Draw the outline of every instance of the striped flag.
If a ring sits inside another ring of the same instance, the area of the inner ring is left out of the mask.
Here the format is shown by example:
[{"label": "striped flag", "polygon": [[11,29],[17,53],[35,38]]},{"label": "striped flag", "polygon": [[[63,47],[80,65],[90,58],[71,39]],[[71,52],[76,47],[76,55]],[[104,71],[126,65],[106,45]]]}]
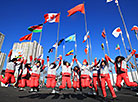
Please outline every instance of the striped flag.
[{"label": "striped flag", "polygon": [[112,2],[114,0],[107,0],[106,3]]},{"label": "striped flag", "polygon": [[104,50],[104,43],[101,44],[102,50]]},{"label": "striped flag", "polygon": [[73,55],[74,50],[72,50],[68,52],[65,56]]},{"label": "striped flag", "polygon": [[120,50],[120,48],[119,44],[117,44],[115,50]]},{"label": "striped flag", "polygon": [[83,43],[89,38],[90,38],[89,34],[89,30],[86,35],[84,37]]},{"label": "striped flag", "polygon": [[105,30],[104,28],[102,32],[102,36],[105,40],[106,34],[105,36],[106,32],[105,34]]},{"label": "striped flag", "polygon": [[44,23],[50,22],[49,23],[59,22],[60,16],[60,14],[58,13],[48,13],[44,15],[45,21]]},{"label": "striped flag", "polygon": [[36,25],[28,27],[28,29],[29,31],[37,33],[38,32],[42,32],[43,24],[38,24],[40,25]]}]

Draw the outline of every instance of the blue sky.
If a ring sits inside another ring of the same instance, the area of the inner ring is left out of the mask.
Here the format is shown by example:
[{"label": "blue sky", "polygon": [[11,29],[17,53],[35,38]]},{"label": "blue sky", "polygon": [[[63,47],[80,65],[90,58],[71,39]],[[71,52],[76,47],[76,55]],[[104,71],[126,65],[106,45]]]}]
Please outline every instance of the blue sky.
[{"label": "blue sky", "polygon": [[[125,57],[125,52],[123,46],[120,35],[118,38],[113,37],[112,32],[115,28],[119,26],[122,30],[126,45],[129,46],[127,38],[124,29],[116,4],[113,2],[107,4],[105,0],[50,0],[14,0],[0,0],[0,8],[1,6],[0,12],[1,16],[0,17],[0,24],[1,32],[5,35],[5,39],[2,48],[2,52],[8,54],[10,50],[15,42],[19,42],[19,38],[20,38],[25,35],[31,33],[27,29],[29,26],[39,24],[43,22],[44,22],[44,14],[51,12],[61,12],[60,25],[60,32],[59,39],[61,39],[72,34],[76,33],[77,35],[77,57],[80,62],[81,62],[87,57],[84,52],[85,46],[86,48],[86,43],[82,43],[84,35],[85,35],[84,15],[79,12],[78,12],[70,17],[67,17],[68,14],[67,11],[77,5],[84,2],[85,1],[86,18],[87,18],[88,29],[90,32],[91,41],[92,45],[92,61],[96,57],[99,59],[103,57],[104,57],[103,51],[102,51],[101,47],[101,43],[105,43],[105,38],[104,40],[101,36],[102,29],[105,28],[106,33],[108,41],[109,41],[109,47],[111,58],[114,59],[118,54],[119,56],[119,52],[115,50],[116,44],[117,46],[118,42],[121,48],[121,52]],[[138,25],[138,19],[137,21],[138,16],[137,9],[138,0],[119,0],[120,5],[128,30],[129,34],[133,49],[134,47],[138,52],[138,45],[137,47],[138,42],[135,36],[134,32],[130,31],[133,26],[134,25]],[[52,47],[56,40],[58,24],[56,23],[51,24],[47,23],[48,24],[45,24],[43,29],[42,36],[41,44],[44,48],[44,57],[46,60],[46,55],[50,56],[50,60],[54,61],[54,58],[55,52],[48,54],[48,50]],[[74,49],[74,42],[71,42],[66,44],[66,49],[65,51],[66,53],[71,50]],[[38,41],[39,39],[39,33],[35,33],[32,39]],[[62,46],[60,46],[58,51],[58,55],[61,54],[62,56]],[[67,56],[69,57],[65,57],[66,60],[71,61],[72,56]],[[106,52],[107,54],[107,50],[105,46]]]}]

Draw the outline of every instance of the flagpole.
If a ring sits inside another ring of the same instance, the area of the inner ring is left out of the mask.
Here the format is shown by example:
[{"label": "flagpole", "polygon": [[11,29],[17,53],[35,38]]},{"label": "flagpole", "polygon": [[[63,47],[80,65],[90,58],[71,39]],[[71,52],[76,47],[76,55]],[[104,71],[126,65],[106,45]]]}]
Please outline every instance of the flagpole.
[{"label": "flagpole", "polygon": [[121,57],[122,53],[121,55],[121,50],[119,48],[119,54]]},{"label": "flagpole", "polygon": [[136,33],[136,37],[138,41],[138,37]]},{"label": "flagpole", "polygon": [[[89,38],[90,50],[90,58],[91,56],[90,60],[91,58],[90,62],[92,62],[92,48],[91,43],[91,39]],[[89,36],[90,36],[90,35],[89,34]]]},{"label": "flagpole", "polygon": [[75,34],[75,55],[77,55],[77,45],[76,36],[76,32]]},{"label": "flagpole", "polygon": [[[133,50],[130,40],[130,39],[127,29],[123,16],[118,2],[117,3],[118,10],[119,12],[121,17],[125,30],[127,38],[128,39],[129,45],[131,49],[131,52]],[[133,58],[135,63],[136,69],[137,67],[137,71],[138,73],[138,69],[135,57],[133,55]]]},{"label": "flagpole", "polygon": [[65,43],[63,46],[63,59],[65,55]]},{"label": "flagpole", "polygon": [[[84,14],[85,27],[86,34],[87,32],[87,24],[86,15],[86,11]],[[88,54],[88,62],[90,65],[90,60],[89,49],[88,38],[87,41],[88,52],[87,56]],[[84,3],[84,2],[83,1],[83,3]],[[84,9],[85,9],[85,8],[84,7]]]},{"label": "flagpole", "polygon": [[[60,18],[59,16],[59,21],[58,25],[57,36],[56,48],[55,57],[55,63],[57,58],[58,45],[59,35],[60,23]],[[59,15],[61,14],[60,12]]]},{"label": "flagpole", "polygon": [[39,40],[39,45],[41,42],[42,32],[41,30]]},{"label": "flagpole", "polygon": [[[110,55],[108,43],[107,36],[105,36],[106,44],[109,57]],[[112,75],[113,85],[115,85],[114,79],[112,66],[110,66],[112,71],[111,73]]]}]

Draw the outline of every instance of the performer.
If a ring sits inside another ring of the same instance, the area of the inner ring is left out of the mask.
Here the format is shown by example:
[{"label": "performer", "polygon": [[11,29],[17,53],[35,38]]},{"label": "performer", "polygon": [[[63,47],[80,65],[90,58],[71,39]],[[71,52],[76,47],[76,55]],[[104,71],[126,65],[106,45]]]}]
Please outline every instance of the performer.
[{"label": "performer", "polygon": [[106,81],[109,88],[113,98],[114,99],[117,97],[115,93],[114,89],[111,83],[109,72],[108,68],[108,64],[107,61],[103,60],[100,65],[100,70],[101,84],[102,91],[105,101],[106,101],[107,94],[106,93],[105,83]]},{"label": "performer", "polygon": [[91,89],[90,82],[89,70],[95,66],[96,65],[91,64],[93,65],[88,65],[88,63],[86,59],[84,59],[83,64],[83,66],[76,58],[75,56],[75,60],[79,67],[80,67],[81,73],[81,87],[86,88],[86,87],[90,87]]},{"label": "performer", "polygon": [[73,80],[72,78],[73,84],[74,92],[78,89],[76,88],[80,88],[80,68],[77,66],[75,66],[73,70]]},{"label": "performer", "polygon": [[24,64],[27,62],[25,61],[24,60],[23,66],[23,70],[21,75],[21,79],[19,85],[18,86],[20,87],[20,91],[24,91],[26,89],[23,89],[27,86],[29,86],[29,79],[31,75],[30,76],[31,64],[30,63]]},{"label": "performer", "polygon": [[134,49],[127,58],[125,58],[122,56],[117,56],[115,59],[115,61],[110,58],[108,57],[110,56],[105,55],[106,60],[109,61],[115,65],[115,70],[117,75],[116,84],[117,88],[118,86],[118,90],[121,90],[121,83],[123,78],[125,83],[127,86],[133,86],[134,87],[138,86],[138,84],[134,82],[130,82],[129,79],[127,72],[127,63],[131,57],[135,54],[136,50]]},{"label": "performer", "polygon": [[48,67],[47,76],[47,80],[46,87],[49,88],[53,88],[52,94],[53,93],[55,93],[55,90],[54,89],[56,85],[56,72],[59,67],[60,67],[61,63],[61,60],[57,66],[55,62],[54,62],[50,64],[49,61],[49,56],[47,56],[47,63]]},{"label": "performer", "polygon": [[17,60],[17,58],[13,58],[11,61],[12,49],[8,55],[7,64],[5,72],[5,78],[2,77],[2,75],[0,75],[0,81],[5,84],[11,83],[15,83],[15,79],[14,74]]},{"label": "performer", "polygon": [[72,60],[71,65],[69,62],[65,61],[62,60],[62,56],[60,56],[61,63],[62,71],[62,85],[59,86],[60,89],[64,89],[66,86],[66,81],[67,83],[67,87],[70,88],[71,88],[71,73],[72,67],[74,63],[74,57]]},{"label": "performer", "polygon": [[[47,66],[43,65],[45,66],[41,66],[41,62],[37,60],[35,65],[32,67],[31,76],[29,82],[30,83],[29,87],[31,87],[30,91],[28,92],[35,92],[39,91],[38,87],[39,85],[40,71],[44,71],[42,70]],[[42,68],[42,69],[41,70],[41,68]]]},{"label": "performer", "polygon": [[[99,94],[97,86],[97,82],[98,84],[98,86],[101,87],[101,84],[99,76],[100,78],[100,68],[96,66],[96,68],[95,66],[92,70],[93,74],[93,85],[95,89],[96,95],[100,95]],[[97,58],[95,58],[94,61],[95,64],[97,64]]]}]

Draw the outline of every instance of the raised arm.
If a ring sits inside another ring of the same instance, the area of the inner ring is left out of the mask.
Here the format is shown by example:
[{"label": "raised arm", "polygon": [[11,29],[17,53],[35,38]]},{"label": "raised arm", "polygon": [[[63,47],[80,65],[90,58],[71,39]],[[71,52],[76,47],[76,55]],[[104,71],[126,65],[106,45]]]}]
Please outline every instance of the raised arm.
[{"label": "raised arm", "polygon": [[50,67],[49,56],[47,56],[47,66]]},{"label": "raised arm", "polygon": [[134,49],[127,57],[126,59],[125,57],[125,61],[128,62],[133,55],[135,54],[136,50]]},{"label": "raised arm", "polygon": [[116,62],[108,56],[107,55],[106,53],[105,55],[105,59],[107,62],[108,64],[109,62],[109,61],[114,64]]},{"label": "raised arm", "polygon": [[10,62],[12,53],[12,51],[11,49],[8,55],[7,62],[7,63]]}]

